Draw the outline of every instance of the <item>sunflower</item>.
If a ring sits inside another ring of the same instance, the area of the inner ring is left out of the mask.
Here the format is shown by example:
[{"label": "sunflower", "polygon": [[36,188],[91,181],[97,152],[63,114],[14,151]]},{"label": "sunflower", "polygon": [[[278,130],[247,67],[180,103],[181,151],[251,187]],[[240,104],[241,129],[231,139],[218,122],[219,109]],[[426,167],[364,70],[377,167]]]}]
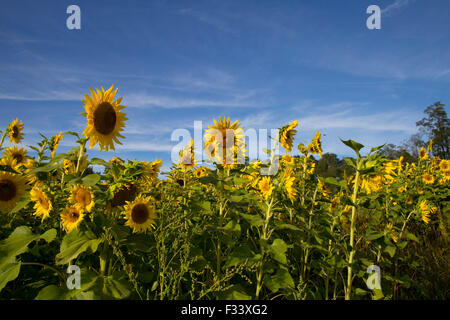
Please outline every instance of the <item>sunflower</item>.
[{"label": "sunflower", "polygon": [[179,161],[179,165],[182,169],[184,171],[190,170],[196,166],[196,163],[194,149],[194,142],[192,138],[189,144],[185,149],[180,151],[179,153],[180,157]]},{"label": "sunflower", "polygon": [[92,97],[88,95],[85,95],[84,106],[83,106],[86,111],[87,125],[83,133],[85,136],[90,138],[89,149],[95,146],[98,142],[100,146],[100,151],[104,150],[108,151],[110,149],[115,150],[114,141],[119,144],[123,144],[118,139],[118,137],[125,138],[119,132],[123,130],[125,120],[128,120],[125,113],[120,112],[126,107],[120,104],[123,98],[120,98],[114,101],[113,100],[117,91],[117,87],[113,92],[113,84],[107,91],[96,89],[97,91],[90,89]]},{"label": "sunflower", "polygon": [[0,165],[7,166],[14,170],[14,171],[19,172],[21,165],[18,164],[16,159],[10,156],[4,156],[4,157],[0,159]]},{"label": "sunflower", "polygon": [[18,120],[19,119],[15,119],[9,124],[8,129],[8,133],[9,139],[11,143],[16,143],[16,144],[20,143],[23,138],[24,133],[23,135],[22,129],[23,131],[24,126],[23,122]]},{"label": "sunflower", "polygon": [[197,178],[199,178],[203,177],[208,176],[208,174],[210,170],[209,168],[205,167],[201,167],[197,168],[194,172],[194,176]]},{"label": "sunflower", "polygon": [[295,158],[294,158],[290,155],[288,154],[286,154],[282,156],[282,159],[285,165],[290,166],[296,165],[295,164]]},{"label": "sunflower", "polygon": [[69,200],[73,205],[81,210],[88,212],[91,212],[92,208],[94,205],[94,196],[92,192],[86,187],[80,185],[76,185],[78,186],[74,187],[71,193]]},{"label": "sunflower", "polygon": [[58,146],[61,141],[63,137],[63,135],[61,131],[60,133],[52,138],[50,145],[51,153],[51,155],[52,159],[55,155],[56,149],[57,151]]},{"label": "sunflower", "polygon": [[282,146],[287,150],[285,151],[291,152],[292,144],[293,146],[293,141],[294,137],[297,132],[296,128],[298,124],[298,123],[297,119],[290,124],[282,128],[280,135],[280,142]]},{"label": "sunflower", "polygon": [[50,216],[49,214],[52,209],[53,209],[52,204],[47,195],[40,189],[36,187],[33,187],[30,193],[30,199],[35,202],[34,209],[36,209],[36,211],[32,214],[36,216],[41,216],[42,218],[41,222],[43,221]]},{"label": "sunflower", "polygon": [[[78,159],[74,160],[64,159],[63,162],[64,173],[68,175],[68,174],[72,174],[75,173],[77,167],[78,161]],[[88,156],[86,153],[85,155],[81,157],[79,168],[79,172],[82,172],[87,168],[88,164],[88,159],[87,161]]]},{"label": "sunflower", "polygon": [[258,188],[261,194],[265,200],[269,200],[268,199],[272,194],[274,187],[270,182],[270,177],[265,176],[260,180],[258,184]]},{"label": "sunflower", "polygon": [[225,167],[232,167],[236,164],[238,159],[242,161],[245,153],[245,144],[243,130],[237,120],[231,124],[230,118],[219,117],[219,123],[214,119],[214,125],[210,125],[205,131],[205,150],[211,158],[216,158],[217,162]]},{"label": "sunflower", "polygon": [[141,177],[143,181],[144,186],[150,186],[157,180],[160,169],[162,165],[162,160],[155,159],[153,162],[145,162],[147,161],[142,162],[144,172],[143,173]]},{"label": "sunflower", "polygon": [[433,184],[435,180],[433,176],[434,175],[428,174],[430,173],[425,173],[422,178],[422,181],[423,179],[424,183],[429,184]]},{"label": "sunflower", "polygon": [[284,174],[285,187],[288,198],[290,199],[293,204],[297,196],[297,191],[294,186],[295,186],[296,179],[293,175],[292,169],[291,168],[287,170],[286,170]]},{"label": "sunflower", "polygon": [[316,131],[315,136],[312,141],[314,148],[315,153],[318,153],[322,158],[322,148],[321,137],[321,133]]},{"label": "sunflower", "polygon": [[22,148],[18,148],[17,146],[13,146],[15,147],[6,148],[4,154],[5,156],[14,158],[16,160],[18,165],[23,165],[26,163],[27,157],[26,155],[28,151]]},{"label": "sunflower", "polygon": [[423,161],[427,159],[428,159],[428,154],[423,146],[419,151],[419,157],[421,161]]},{"label": "sunflower", "polygon": [[450,160],[448,160],[444,159],[440,161],[439,166],[441,171],[444,172],[449,172],[450,170]]},{"label": "sunflower", "polygon": [[0,211],[8,210],[8,211],[13,209],[17,203],[19,199],[25,192],[25,179],[21,176],[4,171],[0,171]]},{"label": "sunflower", "polygon": [[436,212],[437,210],[437,208],[428,203],[427,200],[422,200],[419,204],[420,211],[422,214],[422,219],[427,225],[430,221],[430,214]]},{"label": "sunflower", "polygon": [[147,229],[154,228],[154,220],[157,218],[154,207],[151,203],[153,198],[147,197],[148,198],[139,197],[133,202],[127,202],[127,205],[125,207],[125,215],[127,219],[125,225],[131,227],[134,233],[138,233],[145,232]]},{"label": "sunflower", "polygon": [[82,221],[84,216],[84,215],[83,211],[76,207],[66,207],[61,214],[61,217],[63,228],[68,233],[77,228]]},{"label": "sunflower", "polygon": [[128,185],[124,185],[120,187],[117,191],[115,191],[111,200],[111,206],[114,207],[122,206],[127,203],[125,202],[131,201],[135,198],[138,191],[138,187],[134,184],[130,184]]}]

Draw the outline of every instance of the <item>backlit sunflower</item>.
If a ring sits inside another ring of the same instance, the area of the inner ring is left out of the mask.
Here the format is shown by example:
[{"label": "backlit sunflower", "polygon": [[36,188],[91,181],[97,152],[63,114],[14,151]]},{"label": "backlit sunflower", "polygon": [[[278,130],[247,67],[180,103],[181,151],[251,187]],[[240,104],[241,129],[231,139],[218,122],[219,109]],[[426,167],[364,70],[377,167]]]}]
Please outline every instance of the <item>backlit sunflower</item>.
[{"label": "backlit sunflower", "polygon": [[108,151],[110,149],[115,150],[114,141],[119,144],[123,144],[118,139],[118,137],[125,138],[118,132],[122,131],[125,125],[124,121],[127,120],[126,114],[120,111],[126,107],[121,105],[122,97],[114,101],[114,98],[117,91],[117,87],[113,92],[114,84],[107,91],[96,89],[96,93],[94,90],[90,89],[92,96],[85,95],[84,106],[83,106],[87,114],[87,126],[83,133],[85,136],[90,138],[89,149],[95,146],[98,142],[100,146],[100,151],[104,150]]},{"label": "backlit sunflower", "polygon": [[61,217],[63,228],[68,234],[79,226],[83,219],[84,215],[83,211],[76,207],[66,207],[61,214]]},{"label": "backlit sunflower", "polygon": [[9,139],[11,143],[16,143],[16,144],[20,143],[23,138],[23,130],[24,126],[23,122],[18,120],[19,119],[15,119],[9,124],[8,129],[8,133]]},{"label": "backlit sunflower", "polygon": [[152,198],[148,197],[147,198],[139,197],[133,202],[127,202],[127,205],[125,207],[125,215],[127,219],[125,225],[133,229],[133,233],[141,233],[151,228],[154,228],[155,219],[157,218],[156,214],[155,209],[152,203]]},{"label": "backlit sunflower", "polygon": [[244,160],[245,148],[245,137],[238,121],[231,123],[229,118],[223,118],[219,117],[219,123],[214,119],[214,125],[209,125],[204,137],[205,139],[205,150],[211,158],[216,158],[217,162],[225,167],[232,167],[239,162],[237,160]]},{"label": "backlit sunflower", "polygon": [[286,149],[286,151],[291,152],[292,147],[295,134],[298,132],[294,129],[298,126],[298,122],[297,119],[290,124],[282,128],[281,132],[280,133],[280,142],[282,146],[282,147]]},{"label": "backlit sunflower", "polygon": [[63,137],[63,135],[61,131],[59,134],[53,137],[50,143],[51,155],[52,159],[55,155],[55,153],[57,149],[59,144],[61,141]]},{"label": "backlit sunflower", "polygon": [[17,146],[13,146],[15,147],[6,148],[4,154],[7,158],[8,156],[14,158],[17,162],[18,165],[23,165],[25,164],[27,160],[27,155],[26,157],[27,152],[28,151],[22,148],[18,148]]},{"label": "backlit sunflower", "polygon": [[286,154],[282,156],[282,159],[285,165],[290,166],[296,165],[295,164],[295,158],[288,154]]},{"label": "backlit sunflower", "polygon": [[259,191],[263,198],[266,200],[272,195],[272,190],[273,192],[274,187],[270,182],[270,177],[265,176],[259,181],[258,186]]},{"label": "backlit sunflower", "polygon": [[31,190],[30,195],[30,199],[35,202],[34,208],[36,211],[32,214],[34,215],[42,218],[41,223],[43,221],[50,216],[49,212],[53,209],[52,204],[48,197],[41,189],[35,187]]},{"label": "backlit sunflower", "polygon": [[19,199],[25,192],[25,185],[26,181],[22,176],[3,171],[0,171],[0,211],[8,211],[13,209],[17,203]]},{"label": "backlit sunflower", "polygon": [[184,171],[190,170],[196,166],[196,162],[194,150],[194,142],[192,138],[189,144],[189,145],[179,152],[180,157],[179,161],[179,165],[182,169]]},{"label": "backlit sunflower", "polygon": [[69,200],[73,205],[74,206],[82,210],[82,211],[91,212],[92,208],[94,205],[94,196],[92,192],[87,187],[80,185],[76,185],[78,186],[74,187],[71,193]]}]

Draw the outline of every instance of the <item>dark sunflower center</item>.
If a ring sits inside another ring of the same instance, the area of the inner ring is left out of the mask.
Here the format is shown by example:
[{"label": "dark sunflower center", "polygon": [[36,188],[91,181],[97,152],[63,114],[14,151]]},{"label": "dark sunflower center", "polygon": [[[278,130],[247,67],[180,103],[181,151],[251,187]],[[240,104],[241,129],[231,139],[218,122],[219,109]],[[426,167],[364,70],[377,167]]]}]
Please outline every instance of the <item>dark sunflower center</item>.
[{"label": "dark sunflower center", "polygon": [[149,217],[149,211],[146,205],[144,204],[138,204],[133,207],[131,216],[133,221],[138,224],[141,224],[147,221]]},{"label": "dark sunflower center", "polygon": [[78,219],[80,215],[79,214],[77,211],[74,210],[70,212],[69,215],[70,219],[72,222],[76,222]]},{"label": "dark sunflower center", "polygon": [[111,133],[114,129],[117,121],[116,114],[115,110],[111,104],[107,102],[104,102],[98,105],[94,113],[94,126],[97,131],[103,135],[107,135]]},{"label": "dark sunflower center", "polygon": [[12,133],[13,138],[17,138],[19,134],[19,131],[17,127],[15,125],[12,129],[13,133],[13,135]]},{"label": "dark sunflower center", "polygon": [[17,163],[21,163],[23,160],[23,155],[19,153],[16,153],[11,156],[15,159],[16,159]]},{"label": "dark sunflower center", "polygon": [[134,185],[130,185],[132,186],[125,186],[118,190],[115,194],[112,200],[112,206],[115,207],[124,205],[127,201],[131,201],[133,200],[135,196],[137,191],[137,187]]},{"label": "dark sunflower center", "polygon": [[17,190],[15,185],[12,181],[8,180],[0,180],[0,200],[3,201],[8,201],[14,198],[16,195]]}]

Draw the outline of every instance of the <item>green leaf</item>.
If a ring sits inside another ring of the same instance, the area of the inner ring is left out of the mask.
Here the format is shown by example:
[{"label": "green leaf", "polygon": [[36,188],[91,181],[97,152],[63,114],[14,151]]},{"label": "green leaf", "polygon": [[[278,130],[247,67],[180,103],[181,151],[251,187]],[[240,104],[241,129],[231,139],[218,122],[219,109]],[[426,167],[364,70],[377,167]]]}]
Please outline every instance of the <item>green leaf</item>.
[{"label": "green leaf", "polygon": [[224,293],[224,295],[219,298],[222,300],[251,300],[252,298],[252,297],[240,291],[231,289]]},{"label": "green leaf", "polygon": [[101,165],[107,168],[108,168],[112,165],[106,161],[102,159],[98,158],[94,158],[90,160],[90,164],[93,165]]},{"label": "green leaf", "polygon": [[394,257],[396,250],[397,249],[393,246],[388,245],[388,247],[387,245],[384,249],[384,252],[386,252],[392,257],[390,258]]},{"label": "green leaf", "polygon": [[131,293],[129,280],[122,275],[118,272],[117,272],[112,275],[104,278],[104,284],[103,293],[114,298],[119,299],[124,299],[128,297]]},{"label": "green leaf", "polygon": [[78,257],[82,253],[89,249],[92,253],[96,252],[98,246],[102,241],[102,239],[97,239],[92,232],[84,232],[76,229],[66,235],[61,243],[60,252],[56,257],[56,264],[68,264],[72,260]]},{"label": "green leaf", "polygon": [[100,180],[100,175],[98,174],[90,174],[82,178],[82,184],[85,186],[93,186],[97,184]]},{"label": "green leaf", "polygon": [[267,275],[264,276],[264,284],[274,293],[278,292],[280,288],[281,289],[293,289],[295,286],[293,278],[291,276],[287,270],[283,269],[278,269],[275,275],[271,276]]},{"label": "green leaf", "polygon": [[16,279],[19,274],[20,270],[21,264],[20,262],[13,262],[15,263],[10,263],[5,265],[1,270],[0,268],[0,292],[5,287],[8,282],[13,280]]},{"label": "green leaf", "polygon": [[264,220],[259,216],[258,215],[254,215],[241,213],[240,214],[245,220],[249,222],[249,224],[255,227],[258,227],[263,225],[264,224]]},{"label": "green leaf", "polygon": [[407,231],[405,231],[404,234],[407,239],[417,242],[419,242],[419,239],[413,234]]},{"label": "green leaf", "polygon": [[385,144],[383,144],[383,145],[371,148],[370,153],[372,153],[379,150],[385,146]]},{"label": "green leaf", "polygon": [[361,144],[352,140],[348,140],[344,141],[345,140],[340,139],[343,143],[352,149],[359,155],[359,151],[365,146]]},{"label": "green leaf", "polygon": [[285,264],[287,263],[287,259],[285,254],[287,251],[287,244],[281,239],[275,239],[270,247],[270,251],[271,255],[274,259],[280,263]]},{"label": "green leaf", "polygon": [[50,164],[46,164],[48,165],[41,166],[34,169],[29,172],[28,174],[32,174],[40,172],[49,172],[57,168]]},{"label": "green leaf", "polygon": [[24,208],[31,202],[30,195],[31,194],[27,193],[21,197],[14,208],[10,211],[10,214],[16,213]]},{"label": "green leaf", "polygon": [[243,245],[234,249],[232,253],[229,256],[225,265],[225,269],[226,268],[238,265],[243,263],[246,261],[256,263],[258,258],[261,255],[255,255],[255,254],[247,245]]},{"label": "green leaf", "polygon": [[27,251],[28,249],[28,245],[32,242],[40,239],[44,239],[45,241],[49,242],[53,241],[56,236],[57,232],[54,228],[47,231],[43,235],[33,234],[30,228],[26,226],[20,226],[15,229],[11,235],[0,243],[0,269],[4,267],[8,263],[15,257]]},{"label": "green leaf", "polygon": [[63,289],[55,285],[49,285],[40,290],[38,294],[35,298],[35,300],[64,300],[66,291]]}]

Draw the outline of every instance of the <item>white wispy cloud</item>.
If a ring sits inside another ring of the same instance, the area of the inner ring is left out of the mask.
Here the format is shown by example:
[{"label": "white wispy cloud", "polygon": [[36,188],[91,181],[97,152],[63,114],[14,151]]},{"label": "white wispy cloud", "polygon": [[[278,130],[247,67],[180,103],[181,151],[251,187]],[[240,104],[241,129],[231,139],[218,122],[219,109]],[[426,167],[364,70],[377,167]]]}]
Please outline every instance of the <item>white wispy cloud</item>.
[{"label": "white wispy cloud", "polygon": [[381,10],[381,13],[384,14],[389,15],[401,8],[402,8],[408,5],[413,1],[411,0],[395,0],[394,3],[393,3],[389,5],[385,8]]}]

